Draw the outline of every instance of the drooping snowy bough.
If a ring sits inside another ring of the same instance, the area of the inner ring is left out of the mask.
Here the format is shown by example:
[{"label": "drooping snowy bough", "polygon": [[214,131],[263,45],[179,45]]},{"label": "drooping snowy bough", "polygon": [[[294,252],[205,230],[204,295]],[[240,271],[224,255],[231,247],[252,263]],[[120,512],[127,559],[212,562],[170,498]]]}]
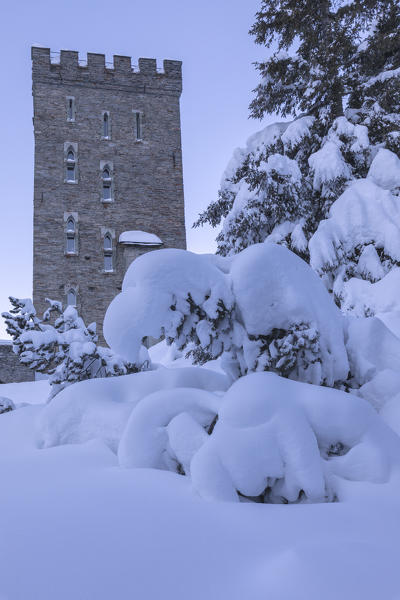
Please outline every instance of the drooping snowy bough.
[{"label": "drooping snowy bough", "polygon": [[344,341],[344,326],[343,319],[320,279],[305,262],[284,247],[273,244],[256,244],[231,259],[206,255],[201,256],[181,250],[159,250],[142,256],[132,263],[125,276],[122,293],[113,300],[105,316],[104,335],[111,348],[133,363],[137,361],[143,338],[150,336],[158,338],[164,335],[169,343],[174,341],[180,349],[192,343],[212,359],[222,356],[222,367],[235,379],[249,372],[270,370],[292,379],[331,386],[348,378],[348,364]]}]

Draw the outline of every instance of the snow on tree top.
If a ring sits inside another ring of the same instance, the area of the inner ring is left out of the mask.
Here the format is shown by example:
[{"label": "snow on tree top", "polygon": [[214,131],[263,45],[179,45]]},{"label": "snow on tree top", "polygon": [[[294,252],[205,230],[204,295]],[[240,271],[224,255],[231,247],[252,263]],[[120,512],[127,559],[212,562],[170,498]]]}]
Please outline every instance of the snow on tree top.
[{"label": "snow on tree top", "polygon": [[119,240],[120,243],[125,244],[149,245],[156,246],[164,244],[159,237],[154,234],[138,230],[128,231],[121,233]]}]

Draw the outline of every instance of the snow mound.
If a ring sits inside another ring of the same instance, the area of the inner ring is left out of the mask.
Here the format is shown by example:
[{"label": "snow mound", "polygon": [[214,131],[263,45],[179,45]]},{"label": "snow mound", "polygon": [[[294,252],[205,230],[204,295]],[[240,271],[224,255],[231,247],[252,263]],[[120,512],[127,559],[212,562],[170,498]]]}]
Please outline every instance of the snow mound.
[{"label": "snow mound", "polygon": [[397,155],[385,148],[381,148],[373,160],[368,173],[368,177],[372,179],[377,185],[385,189],[390,190],[400,187],[400,160]]},{"label": "snow mound", "polygon": [[395,397],[391,398],[383,407],[380,413],[380,415],[384,422],[400,436],[400,392]]},{"label": "snow mound", "polygon": [[375,314],[393,312],[400,309],[400,301],[398,293],[400,289],[400,268],[395,267],[381,279],[373,283],[367,280],[355,278],[355,277],[341,283],[337,287],[342,299],[342,309],[346,312],[351,312],[353,316],[362,317],[368,314]]},{"label": "snow mound", "polygon": [[16,406],[19,407],[28,404],[42,404],[46,403],[51,391],[50,385],[47,379],[43,379],[36,381],[4,384],[0,384],[0,395],[11,399]]},{"label": "snow mound", "polygon": [[2,396],[0,396],[0,414],[1,414],[15,410],[15,406],[12,400],[9,398]]},{"label": "snow mound", "polygon": [[335,390],[287,380],[270,373],[256,373],[239,379],[225,394],[214,431],[192,459],[191,470],[193,486],[203,497],[212,500],[239,501],[238,493],[250,497],[262,497],[263,501],[280,502],[294,502],[304,500],[318,502],[336,499],[339,493],[338,479],[380,483],[388,481],[393,468],[400,466],[400,439],[379,417],[371,406],[360,398]]},{"label": "snow mound", "polygon": [[384,369],[378,373],[370,381],[366,383],[358,390],[358,394],[367,401],[379,412],[380,412],[385,405],[399,394],[400,386],[400,372],[388,369]]},{"label": "snow mound", "polygon": [[154,468],[177,471],[179,464],[188,475],[191,458],[208,437],[203,427],[209,427],[216,416],[220,400],[215,394],[201,390],[186,388],[179,388],[171,390],[155,392],[142,400],[132,412],[119,446],[118,455],[120,465],[126,467]]},{"label": "snow mound", "polygon": [[347,322],[347,337],[346,346],[349,358],[350,368],[352,374],[359,385],[363,385],[375,377],[378,373],[386,370],[390,370],[400,372],[400,339],[391,332],[384,324],[381,320],[375,317],[365,318],[348,317]]},{"label": "snow mound", "polygon": [[230,384],[226,375],[198,367],[191,367],[171,369],[160,367],[155,371],[142,372],[118,377],[87,380],[77,383],[63,390],[43,409],[38,420],[37,433],[37,442],[39,447],[49,447],[58,445],[83,443],[93,439],[102,439],[115,453],[131,411],[142,398],[160,390],[169,390],[177,387],[194,388],[207,391],[226,390]]}]

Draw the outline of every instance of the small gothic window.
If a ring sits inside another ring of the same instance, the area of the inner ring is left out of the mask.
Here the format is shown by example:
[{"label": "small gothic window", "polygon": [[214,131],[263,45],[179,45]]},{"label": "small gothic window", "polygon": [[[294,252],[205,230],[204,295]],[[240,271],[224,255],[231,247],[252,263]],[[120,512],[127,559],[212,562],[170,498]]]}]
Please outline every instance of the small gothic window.
[{"label": "small gothic window", "polygon": [[66,176],[67,181],[73,182],[76,181],[76,167],[75,154],[73,150],[69,149],[67,153],[67,159],[66,172],[67,178]]},{"label": "small gothic window", "polygon": [[109,115],[108,113],[104,113],[103,118],[103,136],[104,138],[108,138],[109,136]]},{"label": "small gothic window", "polygon": [[108,167],[105,167],[102,172],[102,200],[105,201],[111,201],[112,199],[112,179],[110,171]]},{"label": "small gothic window", "polygon": [[111,235],[107,233],[104,237],[104,271],[113,271],[113,266],[112,245],[112,240]]},{"label": "small gothic window", "polygon": [[67,221],[66,228],[66,253],[72,254],[76,252],[76,227],[74,219],[70,216]]},{"label": "small gothic window", "polygon": [[67,297],[67,305],[70,306],[76,306],[77,302],[77,298],[76,291],[72,288],[68,290]]}]

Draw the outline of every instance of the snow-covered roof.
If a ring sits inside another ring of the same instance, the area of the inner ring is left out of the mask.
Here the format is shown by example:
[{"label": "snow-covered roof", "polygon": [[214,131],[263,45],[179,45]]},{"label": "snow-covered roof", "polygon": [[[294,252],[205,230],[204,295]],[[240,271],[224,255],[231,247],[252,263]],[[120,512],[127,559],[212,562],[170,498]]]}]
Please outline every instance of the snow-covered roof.
[{"label": "snow-covered roof", "polygon": [[128,231],[121,233],[119,238],[119,242],[123,244],[148,245],[157,246],[163,244],[162,240],[154,234],[138,230]]}]

